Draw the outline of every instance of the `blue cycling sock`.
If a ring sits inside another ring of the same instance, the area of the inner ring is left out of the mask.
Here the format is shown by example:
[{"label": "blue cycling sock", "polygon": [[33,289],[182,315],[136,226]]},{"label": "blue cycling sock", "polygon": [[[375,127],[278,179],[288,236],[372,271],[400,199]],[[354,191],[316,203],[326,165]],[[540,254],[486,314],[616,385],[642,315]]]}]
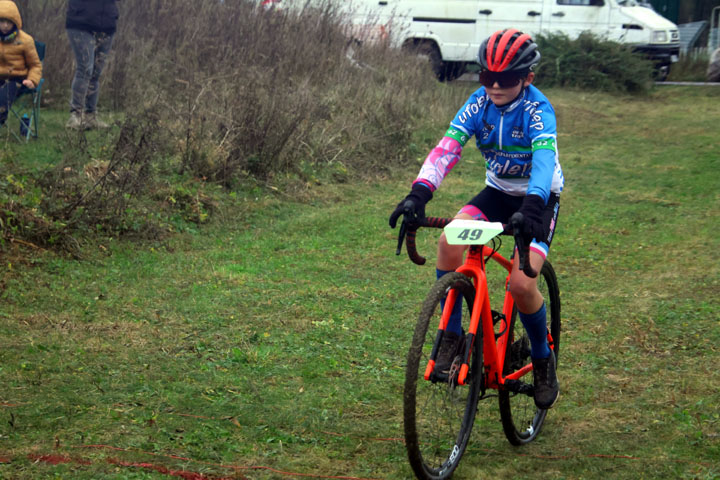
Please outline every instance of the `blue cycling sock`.
[{"label": "blue cycling sock", "polygon": [[[462,305],[463,299],[462,295],[458,293],[457,298],[450,316],[446,330],[457,334],[458,335],[462,335]],[[436,269],[436,273],[438,279],[451,271]],[[445,299],[442,299],[440,303],[443,310],[445,305]]]},{"label": "blue cycling sock", "polygon": [[548,358],[551,352],[547,340],[546,307],[544,303],[538,311],[533,314],[525,314],[519,311],[519,317],[527,332],[531,345],[531,357],[537,359]]}]

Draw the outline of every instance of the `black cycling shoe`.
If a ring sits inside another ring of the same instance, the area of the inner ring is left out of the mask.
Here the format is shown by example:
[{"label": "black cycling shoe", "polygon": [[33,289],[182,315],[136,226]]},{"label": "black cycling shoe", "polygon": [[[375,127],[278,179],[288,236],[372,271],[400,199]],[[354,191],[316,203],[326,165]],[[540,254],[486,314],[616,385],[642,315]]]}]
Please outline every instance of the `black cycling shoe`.
[{"label": "black cycling shoe", "polygon": [[549,409],[553,407],[559,397],[559,387],[556,374],[556,365],[555,356],[553,351],[548,358],[540,359],[532,359],[534,382],[534,400],[537,407],[541,409]]},{"label": "black cycling shoe", "polygon": [[447,377],[454,360],[457,355],[461,352],[464,341],[464,335],[459,335],[453,332],[445,331],[441,341],[433,373],[438,377]]}]

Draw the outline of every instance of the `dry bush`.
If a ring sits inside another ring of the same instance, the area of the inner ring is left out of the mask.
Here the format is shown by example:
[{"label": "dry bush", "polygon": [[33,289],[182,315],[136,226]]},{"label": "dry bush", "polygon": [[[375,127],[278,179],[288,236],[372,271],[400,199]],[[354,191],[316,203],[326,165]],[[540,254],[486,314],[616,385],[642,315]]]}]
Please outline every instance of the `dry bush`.
[{"label": "dry bush", "polygon": [[[306,5],[283,11],[268,11],[247,0],[121,0],[121,18],[110,59],[101,78],[100,109],[121,111],[119,126],[100,136],[69,132],[58,147],[64,158],[55,167],[35,174],[22,185],[0,181],[0,238],[29,239],[35,243],[72,249],[84,235],[140,234],[148,238],[203,222],[216,208],[215,183],[234,189],[248,182],[302,188],[311,181],[335,181],[368,180],[408,161],[411,136],[435,120],[431,114],[444,111],[446,98],[424,62],[382,45],[350,40],[336,11],[329,5],[311,8]],[[68,101],[73,60],[64,29],[66,0],[18,0],[28,31],[38,40],[48,42],[44,72],[49,100],[59,109]]]},{"label": "dry bush", "polygon": [[162,209],[160,203],[149,200],[158,188],[159,151],[163,151],[163,139],[156,115],[150,112],[129,118],[120,125],[119,131],[108,146],[97,151],[89,149],[84,136],[71,134],[67,139],[68,143],[63,160],[37,180],[44,194],[39,211],[56,225],[63,226],[56,234],[59,239],[81,233],[125,234],[129,232],[141,234],[145,237],[157,237],[168,229],[163,225]]},{"label": "dry bush", "polygon": [[[280,11],[266,10],[247,0],[228,0],[222,3],[211,0],[123,0],[118,31],[115,38],[112,59],[102,77],[101,104],[125,111],[128,115],[151,108],[160,112],[160,124],[172,134],[179,173],[188,173],[230,186],[247,177],[265,181],[284,175],[321,175],[329,170],[335,179],[359,172],[372,175],[405,158],[405,148],[432,98],[435,82],[423,63],[380,45],[362,45],[349,41],[336,11],[330,4],[314,8],[308,6]],[[58,102],[66,101],[59,93],[69,92],[72,59],[64,32],[64,0],[29,1],[19,1],[36,37],[61,39],[49,48],[44,70]],[[352,44],[355,57],[349,55],[348,46]]]},{"label": "dry bush", "polygon": [[707,75],[711,51],[702,51],[681,53],[678,62],[672,65],[669,76],[667,80],[672,81],[703,82],[708,81]]},{"label": "dry bush", "polygon": [[107,146],[99,149],[90,149],[84,135],[72,133],[68,135],[62,161],[44,171],[26,172],[19,178],[9,175],[0,184],[0,243],[6,240],[30,242],[37,246],[60,249],[79,255],[78,234],[93,234],[97,232],[113,235],[130,232],[139,233],[146,237],[156,237],[169,229],[162,227],[162,217],[158,216],[159,205],[147,200],[157,188],[158,151],[162,149],[162,136],[155,116],[150,111],[127,120],[121,125],[118,133]]}]

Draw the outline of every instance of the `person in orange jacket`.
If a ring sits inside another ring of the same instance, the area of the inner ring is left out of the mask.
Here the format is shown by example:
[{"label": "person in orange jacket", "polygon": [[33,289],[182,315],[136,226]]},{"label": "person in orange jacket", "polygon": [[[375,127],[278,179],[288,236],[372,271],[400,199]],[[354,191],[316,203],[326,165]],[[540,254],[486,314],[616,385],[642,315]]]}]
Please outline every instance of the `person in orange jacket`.
[{"label": "person in orange jacket", "polygon": [[42,77],[42,65],[37,52],[33,38],[22,30],[22,21],[20,13],[15,3],[9,0],[0,0],[0,125],[4,124],[7,118],[9,109],[16,97],[18,92],[22,86],[32,89],[38,85]]}]

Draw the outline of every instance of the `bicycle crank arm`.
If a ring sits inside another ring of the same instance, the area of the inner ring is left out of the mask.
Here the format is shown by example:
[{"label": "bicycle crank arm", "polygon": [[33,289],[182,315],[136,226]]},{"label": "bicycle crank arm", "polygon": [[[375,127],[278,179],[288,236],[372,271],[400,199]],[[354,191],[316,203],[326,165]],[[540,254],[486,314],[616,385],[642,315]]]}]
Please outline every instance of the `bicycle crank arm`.
[{"label": "bicycle crank arm", "polygon": [[534,395],[534,385],[518,380],[506,380],[503,385],[505,389],[511,392],[516,393],[524,394],[533,397]]}]

